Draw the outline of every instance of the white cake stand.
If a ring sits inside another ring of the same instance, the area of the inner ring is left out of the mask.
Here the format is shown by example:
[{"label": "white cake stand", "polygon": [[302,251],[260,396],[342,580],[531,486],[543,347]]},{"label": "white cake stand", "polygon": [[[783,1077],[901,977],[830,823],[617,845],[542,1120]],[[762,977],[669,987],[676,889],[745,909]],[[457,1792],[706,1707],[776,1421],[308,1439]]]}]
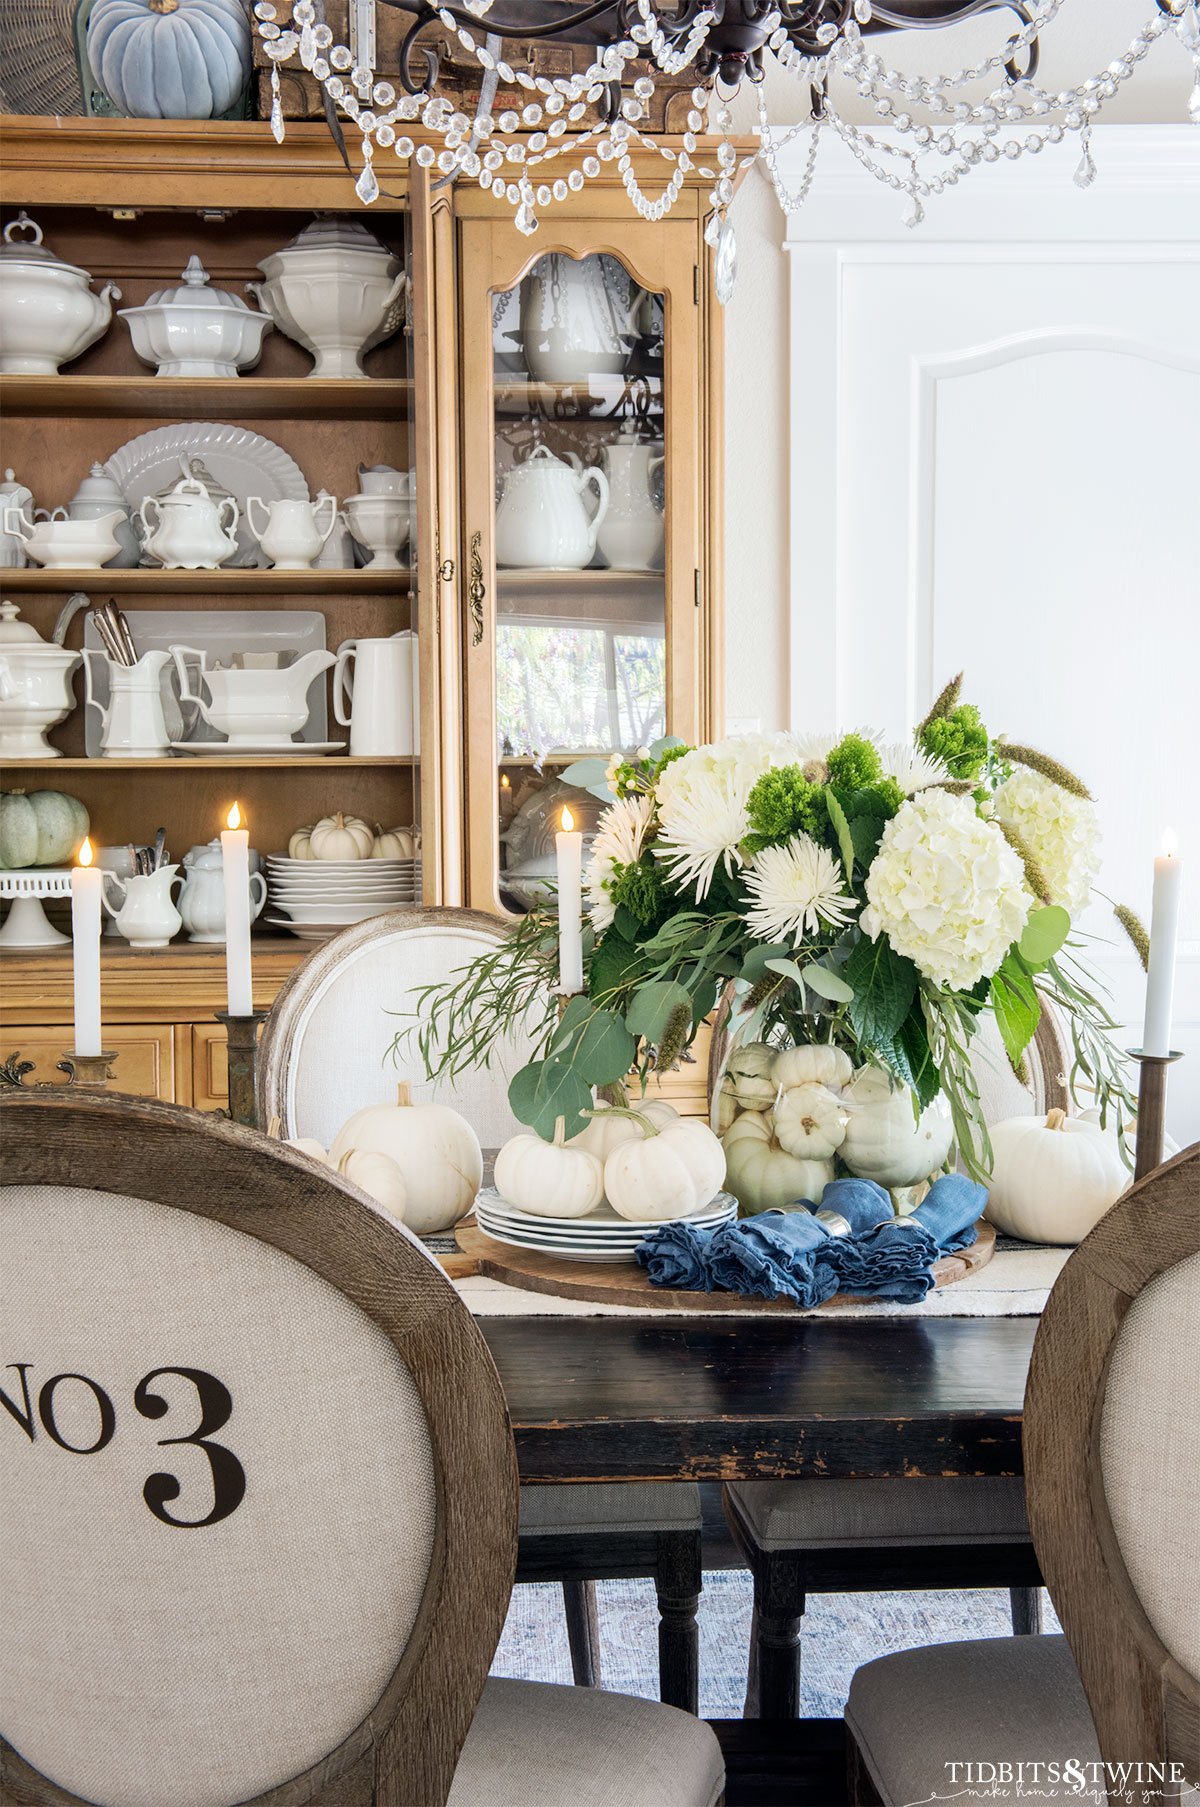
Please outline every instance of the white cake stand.
[{"label": "white cake stand", "polygon": [[41,900],[48,897],[70,897],[72,889],[72,872],[68,870],[32,870],[0,873],[0,899],[12,900],[11,909],[0,931],[0,949],[19,950],[35,950],[69,943],[70,937],[54,928],[46,917]]}]

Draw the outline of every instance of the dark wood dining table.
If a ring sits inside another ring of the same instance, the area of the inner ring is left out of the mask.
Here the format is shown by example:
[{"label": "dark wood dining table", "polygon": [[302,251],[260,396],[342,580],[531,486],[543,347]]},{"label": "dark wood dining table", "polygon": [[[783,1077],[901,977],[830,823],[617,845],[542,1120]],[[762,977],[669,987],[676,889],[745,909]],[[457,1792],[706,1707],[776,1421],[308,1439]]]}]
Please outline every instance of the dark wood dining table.
[{"label": "dark wood dining table", "polygon": [[726,1480],[785,1477],[1010,1476],[1022,1474],[1021,1429],[1025,1383],[1038,1320],[1034,1317],[846,1318],[672,1318],[496,1317],[479,1319],[508,1399],[522,1481],[544,1483],[619,1480]]}]

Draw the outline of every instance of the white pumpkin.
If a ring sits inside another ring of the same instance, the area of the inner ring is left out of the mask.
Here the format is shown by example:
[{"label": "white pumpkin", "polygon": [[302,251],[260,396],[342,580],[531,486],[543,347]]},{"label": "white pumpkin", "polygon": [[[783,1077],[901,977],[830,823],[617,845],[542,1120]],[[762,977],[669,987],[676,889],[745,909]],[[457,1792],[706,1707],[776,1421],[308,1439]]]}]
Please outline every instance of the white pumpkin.
[{"label": "white pumpkin", "polygon": [[735,1046],[730,1053],[726,1064],[725,1077],[729,1080],[738,1103],[746,1109],[757,1110],[773,1103],[778,1087],[773,1075],[775,1052],[768,1044],[759,1042]]},{"label": "white pumpkin", "polygon": [[656,1100],[643,1100],[633,1107],[615,1107],[602,1103],[597,1104],[586,1128],[568,1141],[568,1146],[583,1148],[595,1156],[603,1166],[617,1147],[628,1141],[639,1139],[642,1135],[637,1119],[643,1118],[660,1128],[679,1120],[679,1113],[667,1102]]},{"label": "white pumpkin", "polygon": [[379,1151],[351,1149],[339,1161],[336,1172],[373,1198],[387,1214],[399,1222],[404,1220],[407,1192],[403,1172],[392,1157]]},{"label": "white pumpkin", "polygon": [[1093,1124],[1053,1108],[1046,1117],[1024,1116],[1006,1120],[990,1127],[993,1160],[986,1216],[997,1228],[1017,1238],[1040,1243],[1074,1245],[1084,1238],[1128,1187],[1133,1177],[1122,1162],[1115,1135]]},{"label": "white pumpkin", "polygon": [[604,1168],[595,1154],[578,1145],[578,1138],[568,1145],[565,1140],[565,1121],[561,1117],[556,1120],[554,1142],[548,1143],[533,1132],[523,1132],[510,1139],[497,1154],[494,1172],[496,1189],[510,1205],[540,1217],[556,1219],[574,1219],[586,1216],[597,1209],[604,1196]]},{"label": "white pumpkin", "polygon": [[657,1222],[693,1215],[710,1203],[724,1183],[726,1162],[721,1142],[701,1120],[679,1118],[658,1128],[644,1114],[635,1128],[635,1138],[624,1142],[611,1153],[604,1167],[604,1191],[615,1212],[633,1222]]},{"label": "white pumpkin", "polygon": [[772,1136],[769,1117],[759,1113],[746,1113],[737,1119],[723,1141],[726,1160],[726,1184],[747,1216],[771,1209],[786,1209],[802,1201],[818,1204],[826,1185],[834,1178],[835,1169],[833,1159],[800,1159],[786,1152]]},{"label": "white pumpkin", "polygon": [[[1118,1141],[1115,1115],[1111,1114],[1107,1125],[1101,1126],[1100,1120],[1101,1114],[1099,1107],[1093,1107],[1078,1113],[1078,1120],[1103,1128],[1104,1132],[1113,1138],[1114,1142]],[[1131,1164],[1136,1156],[1137,1138],[1137,1120],[1136,1116],[1125,1124],[1124,1142]],[[1179,1152],[1179,1144],[1164,1131],[1162,1149],[1162,1154],[1164,1161]]]},{"label": "white pumpkin", "polygon": [[[286,1139],[285,1145],[324,1165],[330,1165],[328,1152],[323,1145],[313,1138],[298,1137]],[[270,1118],[267,1129],[267,1136],[273,1140],[281,1140],[282,1119],[277,1113]]]},{"label": "white pumpkin", "polygon": [[722,1080],[713,1099],[710,1115],[711,1127],[720,1136],[724,1136],[735,1120],[741,1108],[738,1101],[736,1091],[727,1074]]},{"label": "white pumpkin", "polygon": [[912,1092],[880,1067],[864,1065],[841,1095],[849,1116],[839,1155],[851,1173],[889,1187],[911,1186],[935,1173],[947,1160],[954,1134],[949,1103],[940,1092],[918,1118],[914,1117]]},{"label": "white pumpkin", "polygon": [[338,812],[330,816],[319,819],[308,831],[309,857],[316,860],[343,861],[370,859],[375,837],[373,830],[364,820]]},{"label": "white pumpkin", "polygon": [[369,1106],[355,1113],[337,1134],[329,1152],[334,1166],[351,1150],[371,1150],[389,1155],[400,1169],[406,1189],[405,1223],[415,1234],[422,1237],[449,1229],[469,1212],[482,1181],[483,1163],[479,1140],[469,1123],[451,1107],[435,1103],[413,1104],[408,1082],[398,1085],[397,1104]]},{"label": "white pumpkin", "polygon": [[787,1089],[809,1083],[819,1084],[838,1092],[851,1082],[854,1071],[853,1063],[844,1051],[828,1043],[815,1043],[786,1048],[775,1054],[773,1076],[778,1086]]},{"label": "white pumpkin", "polygon": [[849,1115],[840,1097],[822,1083],[806,1082],[792,1086],[782,1091],[773,1108],[775,1136],[781,1147],[791,1155],[808,1159],[825,1159],[836,1153],[844,1141]]},{"label": "white pumpkin", "polygon": [[370,858],[390,860],[409,859],[415,857],[416,847],[414,836],[409,830],[399,827],[387,830],[379,829],[374,838]]}]

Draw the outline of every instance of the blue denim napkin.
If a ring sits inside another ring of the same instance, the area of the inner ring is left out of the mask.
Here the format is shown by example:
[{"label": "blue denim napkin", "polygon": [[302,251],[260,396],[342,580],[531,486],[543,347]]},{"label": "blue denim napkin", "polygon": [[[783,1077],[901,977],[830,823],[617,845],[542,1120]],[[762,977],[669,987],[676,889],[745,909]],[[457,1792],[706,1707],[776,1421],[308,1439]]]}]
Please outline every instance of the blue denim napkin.
[{"label": "blue denim napkin", "polygon": [[845,1219],[851,1234],[856,1235],[892,1219],[894,1214],[891,1198],[887,1191],[875,1182],[853,1177],[834,1179],[826,1185],[819,1205],[809,1206],[836,1236],[840,1232],[830,1221],[830,1216],[839,1216]]},{"label": "blue denim napkin", "polygon": [[[840,1292],[911,1302],[920,1301],[934,1286],[931,1269],[940,1254],[955,1252],[975,1242],[975,1223],[986,1202],[987,1189],[955,1173],[937,1179],[923,1202],[908,1218],[878,1221],[858,1234],[833,1238],[818,1254],[818,1266],[827,1266],[837,1277]],[[840,1210],[849,1219],[851,1210],[844,1201]],[[847,1186],[863,1186],[866,1182],[850,1181]]]},{"label": "blue denim napkin", "polygon": [[941,1176],[931,1187],[926,1197],[912,1214],[933,1236],[941,1253],[955,1253],[974,1244],[977,1238],[976,1224],[987,1203],[987,1189],[964,1175],[955,1173]]},{"label": "blue denim napkin", "polygon": [[668,1224],[649,1234],[636,1248],[637,1258],[653,1284],[708,1291],[719,1288],[765,1298],[787,1297],[804,1307],[817,1306],[837,1290],[837,1276],[829,1271],[816,1272],[815,1252],[831,1239],[824,1225],[806,1211],[785,1212],[773,1211],[710,1231],[696,1229],[685,1222]]}]

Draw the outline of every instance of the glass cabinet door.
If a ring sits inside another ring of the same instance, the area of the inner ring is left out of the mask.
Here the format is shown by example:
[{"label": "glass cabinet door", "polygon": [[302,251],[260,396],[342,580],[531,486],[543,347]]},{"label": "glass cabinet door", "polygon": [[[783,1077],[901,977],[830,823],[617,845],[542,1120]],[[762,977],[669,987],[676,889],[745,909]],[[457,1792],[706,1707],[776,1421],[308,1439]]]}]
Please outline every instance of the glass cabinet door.
[{"label": "glass cabinet door", "polygon": [[555,871],[554,840],[565,804],[587,837],[604,806],[598,798],[567,785],[561,774],[577,758],[646,746],[668,733],[695,735],[698,717],[695,605],[699,567],[696,551],[699,475],[695,428],[699,379],[694,236],[688,228],[622,229],[620,252],[558,238],[538,256],[509,227],[469,221],[462,226],[463,418],[467,716],[467,835],[470,902],[519,914],[547,893]]}]

